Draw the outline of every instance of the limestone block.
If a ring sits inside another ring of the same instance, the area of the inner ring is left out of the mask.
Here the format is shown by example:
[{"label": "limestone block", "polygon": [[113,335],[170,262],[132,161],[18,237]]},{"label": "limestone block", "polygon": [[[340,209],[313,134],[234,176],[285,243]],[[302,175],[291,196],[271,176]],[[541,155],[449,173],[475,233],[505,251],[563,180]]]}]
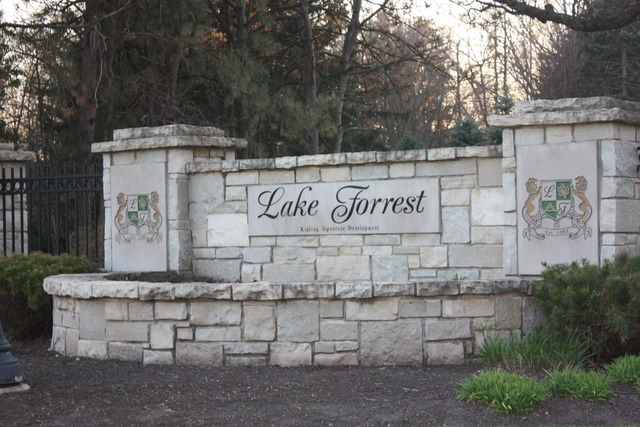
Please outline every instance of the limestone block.
[{"label": "limestone block", "polygon": [[314,364],[320,366],[354,366],[358,365],[358,356],[356,352],[341,352],[343,353],[323,354],[316,354],[314,357]]},{"label": "limestone block", "polygon": [[502,214],[504,210],[504,197],[502,188],[482,188],[472,190],[471,215],[471,221],[472,225],[480,226],[487,225],[504,225],[504,220]]},{"label": "limestone block", "polygon": [[402,246],[409,247],[434,246],[438,245],[440,242],[440,233],[434,233],[430,234],[402,234]]},{"label": "limestone block", "polygon": [[314,345],[313,350],[314,354],[323,353],[335,353],[335,343],[331,342],[330,342],[319,341],[314,343]]},{"label": "limestone block", "polygon": [[547,143],[560,143],[569,142],[573,141],[572,126],[568,125],[558,125],[554,126],[547,126],[545,129],[545,138]]},{"label": "limestone block", "polygon": [[255,185],[259,184],[259,175],[257,171],[244,171],[240,172],[234,172],[226,174],[226,186],[238,186]]},{"label": "limestone block", "polygon": [[142,344],[122,343],[117,342],[113,342],[108,344],[108,355],[109,359],[114,360],[118,360],[140,362],[143,360],[143,349]]},{"label": "limestone block", "polygon": [[635,180],[631,178],[609,177],[603,177],[601,181],[601,198],[617,198],[630,199],[635,197]]},{"label": "limestone block", "polygon": [[71,357],[75,357],[78,353],[79,331],[74,329],[67,329],[65,337],[65,355]]},{"label": "limestone block", "polygon": [[504,227],[500,226],[492,226],[486,227],[471,227],[471,243],[476,244],[503,244]]},{"label": "limestone block", "polygon": [[320,181],[320,168],[311,166],[309,167],[298,168],[296,171],[296,183],[301,183],[316,182]]},{"label": "limestone block", "polygon": [[462,188],[464,189],[453,189],[443,190],[441,193],[441,206],[466,206],[470,205],[471,201],[471,190]]},{"label": "limestone block", "polygon": [[334,283],[316,283],[298,284],[292,283],[290,284],[283,284],[283,299],[309,299],[332,298],[334,297]]},{"label": "limestone block", "polygon": [[487,295],[492,294],[493,290],[493,283],[490,281],[468,280],[460,280],[459,283],[460,294],[463,295],[467,294],[472,295],[478,295],[483,294]]},{"label": "limestone block", "polygon": [[[129,312],[128,315],[128,319],[132,321],[150,321],[154,319],[154,302],[129,302],[128,307]],[[119,319],[108,319],[111,320],[121,320]]]},{"label": "limestone block", "polygon": [[212,326],[210,327],[197,327],[195,330],[195,340],[199,342],[208,341],[241,341],[241,328],[238,326]]},{"label": "limestone block", "polygon": [[640,200],[618,199],[605,199],[600,202],[601,209],[600,222],[600,232],[637,233],[640,227],[640,222],[637,214],[640,210]]},{"label": "limestone block", "polygon": [[516,210],[517,205],[516,194],[517,196],[516,183],[516,173],[504,173],[503,176],[502,186],[503,194],[503,202],[502,208],[504,212],[512,212]]},{"label": "limestone block", "polygon": [[494,299],[489,297],[476,297],[472,298],[461,298],[453,300],[442,300],[442,316],[446,318],[453,317],[486,317],[493,316],[495,313]]},{"label": "limestone block", "polygon": [[515,279],[509,280],[501,279],[493,282],[493,293],[497,295],[499,294],[514,293],[528,293],[530,285],[536,282],[523,279]]},{"label": "limestone block", "polygon": [[417,318],[430,317],[440,317],[442,312],[441,305],[441,301],[438,299],[412,299],[410,300],[401,300],[399,307],[399,317],[404,318],[419,317]]},{"label": "limestone block", "polygon": [[77,355],[80,357],[85,357],[87,358],[104,360],[108,358],[108,353],[107,342],[103,341],[95,340],[79,340],[78,342]]},{"label": "limestone block", "polygon": [[465,206],[463,207],[442,207],[442,243],[448,244],[451,243],[470,243],[470,231],[469,208]]},{"label": "limestone block", "polygon": [[232,247],[229,247],[225,248],[220,248],[215,251],[215,258],[222,259],[226,259],[241,258],[242,256],[242,248]]},{"label": "limestone block", "polygon": [[335,342],[335,348],[337,352],[341,352],[356,351],[359,349],[359,342],[357,341],[338,341],[340,342]]},{"label": "limestone block", "polygon": [[515,129],[515,133],[514,142],[516,146],[525,145],[536,145],[544,143],[544,128],[524,127],[526,128],[521,128]]},{"label": "limestone block", "polygon": [[188,312],[187,308],[187,304],[184,302],[163,302],[159,301],[155,303],[155,319],[158,320],[172,319],[173,320],[183,320],[187,319]]},{"label": "limestone block", "polygon": [[271,261],[271,253],[272,251],[270,247],[248,247],[243,249],[242,253],[243,261],[249,263],[266,263]]},{"label": "limestone block", "polygon": [[288,283],[303,282],[313,282],[316,278],[315,268],[313,264],[265,264],[263,267],[263,280],[270,282]]},{"label": "limestone block", "polygon": [[365,165],[363,166],[353,166],[351,174],[352,174],[352,180],[363,180],[380,179],[384,179],[388,178],[388,165]]},{"label": "limestone block", "polygon": [[430,342],[425,344],[425,350],[427,358],[427,363],[430,365],[459,365],[464,363],[464,344],[461,342]]},{"label": "limestone block", "polygon": [[315,249],[308,248],[286,247],[277,247],[273,249],[273,259],[275,263],[311,263],[315,262],[316,257],[316,253]]},{"label": "limestone block", "polygon": [[361,327],[361,338],[360,355],[362,365],[421,365],[423,361],[422,328],[420,320],[406,320],[390,322],[362,322]]},{"label": "limestone block", "polygon": [[115,300],[105,301],[105,319],[110,320],[128,320],[129,312],[129,306],[127,301]]},{"label": "limestone block", "polygon": [[321,318],[342,318],[344,315],[344,302],[340,301],[320,301],[319,311]]},{"label": "limestone block", "polygon": [[478,179],[480,187],[498,187],[502,186],[502,157],[497,158],[488,158],[478,159]]},{"label": "limestone block", "polygon": [[364,299],[373,297],[373,289],[371,283],[335,283],[335,297],[339,299]]},{"label": "limestone block", "polygon": [[339,257],[317,257],[317,279],[321,281],[339,280],[346,281],[371,280],[371,276],[369,258],[365,256],[343,256]]},{"label": "limestone block", "polygon": [[334,319],[323,319],[320,323],[320,338],[325,341],[341,341],[358,340],[358,323]]},{"label": "limestone block", "polygon": [[105,301],[85,300],[78,300],[79,312],[79,339],[101,340],[105,339]]},{"label": "limestone block", "polygon": [[175,337],[175,329],[174,324],[168,323],[156,323],[149,326],[149,344],[152,349],[171,349],[174,347]]},{"label": "limestone block", "polygon": [[472,337],[471,328],[471,319],[428,319],[424,321],[425,341],[436,341],[456,339],[470,338]]},{"label": "limestone block", "polygon": [[179,340],[188,341],[192,341],[194,338],[194,333],[192,328],[190,327],[179,327],[181,328],[176,328],[176,339]]},{"label": "limestone block", "polygon": [[295,172],[290,170],[263,170],[259,172],[260,185],[280,184],[286,184],[295,182]]},{"label": "limestone block", "polygon": [[503,142],[502,147],[503,145],[503,157],[507,158],[510,157],[515,157],[515,147],[514,143],[515,135],[515,129],[503,129],[503,133],[502,138]]},{"label": "limestone block", "polygon": [[544,325],[546,321],[544,314],[541,308],[534,297],[523,297],[522,314],[522,332],[526,334],[530,332],[536,326],[540,325]]},{"label": "limestone block", "polygon": [[207,236],[208,246],[213,247],[238,246],[238,247],[249,246],[249,233],[247,215],[243,213],[235,214],[211,214],[207,216],[208,225],[207,228],[208,232]]},{"label": "limestone block", "polygon": [[457,175],[476,174],[477,170],[476,159],[455,159],[457,160],[440,161],[436,162],[420,163],[416,164],[416,176],[446,176]]},{"label": "limestone block", "polygon": [[503,271],[505,275],[517,274],[518,269],[517,248],[517,231],[515,227],[505,227],[503,237]]},{"label": "limestone block", "polygon": [[462,188],[473,188],[477,187],[478,183],[477,174],[469,174],[471,175],[455,176],[443,176],[440,180],[440,184],[442,189]]},{"label": "limestone block", "polygon": [[269,364],[275,366],[281,366],[285,367],[292,366],[297,366],[312,365],[312,354],[311,345],[308,343],[295,343],[277,342],[270,345],[270,353]]},{"label": "limestone block", "polygon": [[330,168],[324,168],[320,170],[321,178],[321,182],[325,182],[350,181],[350,167],[332,167]]},{"label": "limestone block", "polygon": [[375,297],[405,296],[415,296],[415,283],[373,283],[373,293]]},{"label": "limestone block", "polygon": [[242,309],[241,304],[237,302],[217,301],[195,301],[190,304],[190,320],[192,324],[205,326],[231,326],[240,325]]},{"label": "limestone block", "polygon": [[69,312],[67,311],[63,311],[62,314],[62,326],[73,329],[79,329],[80,319],[80,317],[78,313]]},{"label": "limestone block", "polygon": [[364,235],[364,245],[369,246],[392,246],[401,244],[401,239],[399,235],[393,234],[387,234],[383,235]]},{"label": "limestone block", "polygon": [[373,256],[371,261],[372,269],[372,280],[375,282],[404,282],[408,281],[409,273],[407,262],[407,258],[404,256]]},{"label": "limestone block", "polygon": [[120,341],[143,342],[147,342],[149,338],[149,324],[146,322],[130,322],[106,321],[106,339],[109,341]]},{"label": "limestone block", "polygon": [[52,333],[51,346],[51,350],[58,353],[65,354],[66,342],[66,338],[67,328],[57,326],[53,326]]},{"label": "limestone block", "polygon": [[427,268],[447,267],[448,253],[448,246],[424,246],[420,248],[420,256],[421,266]]},{"label": "limestone block", "polygon": [[495,299],[495,311],[496,327],[499,329],[520,329],[522,325],[522,297],[508,296],[504,296]]},{"label": "limestone block", "polygon": [[453,245],[449,247],[449,265],[452,267],[480,267],[489,268],[493,267],[497,268],[502,267],[503,249],[501,245],[477,245],[469,246]]},{"label": "limestone block", "polygon": [[173,351],[162,351],[146,349],[143,349],[143,365],[172,365],[174,362]]},{"label": "limestone block", "polygon": [[278,341],[289,342],[304,342],[317,341],[319,338],[319,305],[317,301],[289,301],[277,304],[277,337]]},{"label": "limestone block", "polygon": [[262,266],[257,264],[245,264],[243,263],[241,267],[241,281],[246,283],[247,282],[257,282],[262,279],[261,274],[262,270]]},{"label": "limestone block", "polygon": [[346,301],[345,312],[346,312],[345,319],[348,320],[395,320],[398,318],[399,306],[399,300],[396,298],[382,298],[384,299],[364,300],[350,300]]},{"label": "limestone block", "polygon": [[346,153],[346,160],[347,164],[356,165],[354,164],[376,163],[376,152],[372,151],[368,152],[360,152]]},{"label": "limestone block", "polygon": [[224,346],[225,354],[242,355],[247,355],[251,354],[260,355],[264,355],[268,354],[269,348],[267,343],[257,343],[235,342],[230,343],[225,343]]},{"label": "limestone block", "polygon": [[389,165],[389,178],[394,178],[415,177],[415,163],[401,163],[399,164],[393,164]]},{"label": "limestone block", "polygon": [[142,282],[137,285],[138,289],[139,299],[142,300],[171,300],[175,299],[175,285],[168,283],[148,283]]},{"label": "limestone block", "polygon": [[228,356],[225,360],[225,366],[238,367],[244,367],[267,366],[267,356]]},{"label": "limestone block", "polygon": [[240,272],[241,260],[195,259],[193,261],[194,274],[197,276],[201,276],[218,279],[218,280],[228,282],[236,282],[240,280]]},{"label": "limestone block", "polygon": [[270,303],[264,304],[256,304],[244,303],[243,308],[244,319],[243,326],[243,336],[246,341],[271,341],[275,339],[276,331],[276,319],[274,314],[275,304]]},{"label": "limestone block", "polygon": [[197,298],[208,299],[231,299],[231,284],[227,283],[206,283],[194,282],[192,283],[188,283],[180,284],[175,287],[175,295],[176,299],[193,299]]},{"label": "limestone block", "polygon": [[429,161],[444,160],[456,159],[456,154],[455,147],[446,147],[442,148],[431,149],[427,150],[427,157]]},{"label": "limestone block", "polygon": [[94,298],[113,298],[138,299],[138,284],[133,282],[104,281],[106,282],[99,282],[91,284],[92,292],[91,296]]},{"label": "limestone block", "polygon": [[257,301],[258,300],[278,300],[282,299],[282,285],[277,283],[259,282],[255,282],[253,283],[234,283],[232,286],[233,299],[246,301],[251,300]]},{"label": "limestone block", "polygon": [[131,151],[127,152],[116,152],[111,154],[111,159],[112,165],[129,165],[135,163],[135,152]]},{"label": "limestone block", "polygon": [[245,187],[226,187],[225,198],[226,201],[236,201],[247,200],[247,193]]},{"label": "limestone block", "polygon": [[605,140],[601,142],[601,155],[602,177],[636,177],[636,166],[638,162],[637,145],[635,142]]},{"label": "limestone block", "polygon": [[319,245],[319,240],[318,236],[278,236],[277,239],[277,246],[284,247],[290,246],[291,247],[308,247],[317,248]]},{"label": "limestone block", "polygon": [[222,366],[223,362],[223,345],[218,343],[184,342],[179,341],[176,345],[175,357],[177,365],[189,365],[212,366]]},{"label": "limestone block", "polygon": [[337,247],[354,246],[360,247],[363,246],[363,236],[357,235],[328,235],[320,237],[320,246],[333,246]]},{"label": "limestone block", "polygon": [[416,295],[421,296],[431,296],[454,295],[459,295],[459,284],[455,281],[429,281],[425,282],[416,283]]},{"label": "limestone block", "polygon": [[390,256],[393,252],[393,248],[390,246],[365,246],[361,248],[355,247],[340,248],[339,255],[354,255],[377,256]]},{"label": "limestone block", "polygon": [[167,218],[169,221],[182,220],[188,221],[189,217],[189,200],[188,196],[189,186],[189,180],[185,178],[178,179],[169,177],[167,184],[167,196],[169,200],[175,200],[175,203],[167,203]]}]

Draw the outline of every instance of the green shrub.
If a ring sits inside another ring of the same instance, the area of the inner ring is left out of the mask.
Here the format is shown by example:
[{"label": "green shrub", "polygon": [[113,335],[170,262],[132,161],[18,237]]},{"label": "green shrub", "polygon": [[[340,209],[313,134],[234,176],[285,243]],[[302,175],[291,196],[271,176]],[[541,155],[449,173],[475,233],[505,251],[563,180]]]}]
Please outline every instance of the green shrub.
[{"label": "green shrub", "polygon": [[557,265],[546,268],[542,274],[543,282],[536,287],[536,295],[552,329],[592,337],[594,345],[593,350],[601,361],[611,360],[619,355],[640,353],[640,256],[632,257],[625,253],[617,255],[613,262],[606,260],[603,266],[592,265],[587,262]]},{"label": "green shrub", "polygon": [[485,336],[483,344],[479,351],[479,356],[486,365],[497,367],[501,367],[508,370],[557,370],[567,368],[584,366],[589,357],[589,341],[573,333],[553,332],[547,328],[538,326],[529,333],[522,336],[514,334],[504,337],[496,335]]},{"label": "green shrub", "polygon": [[610,386],[611,378],[602,372],[594,371],[582,371],[570,369],[552,372],[546,382],[547,387],[552,394],[558,396],[570,396],[589,401],[600,401],[604,400],[612,395],[613,391]]},{"label": "green shrub", "polygon": [[548,397],[548,392],[543,384],[531,378],[521,375],[500,371],[485,371],[461,382],[456,391],[459,399],[465,399],[472,402],[478,402],[487,404],[499,411],[512,414],[517,414],[533,410],[538,403]]},{"label": "green shrub", "polygon": [[78,258],[67,255],[55,256],[36,252],[27,256],[20,254],[14,254],[9,257],[0,258],[0,310],[1,320],[4,332],[12,339],[29,339],[45,337],[51,334],[52,314],[51,297],[45,293],[42,286],[44,278],[51,275],[62,274],[88,273],[98,271],[98,266],[84,258]]},{"label": "green shrub", "polygon": [[628,355],[615,359],[613,363],[604,365],[605,371],[616,381],[623,383],[628,383],[633,384],[640,383],[640,356]]}]

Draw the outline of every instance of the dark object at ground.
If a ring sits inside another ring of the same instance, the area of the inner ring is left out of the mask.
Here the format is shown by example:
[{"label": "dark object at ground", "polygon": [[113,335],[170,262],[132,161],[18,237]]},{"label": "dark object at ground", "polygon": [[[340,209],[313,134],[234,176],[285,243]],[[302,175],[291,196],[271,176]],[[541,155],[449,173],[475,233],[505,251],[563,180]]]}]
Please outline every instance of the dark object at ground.
[{"label": "dark object at ground", "polygon": [[141,272],[137,273],[114,273],[106,276],[107,280],[122,281],[134,281],[158,283],[164,282],[173,283],[190,283],[195,282],[220,283],[224,281],[214,278],[188,275],[175,272]]},{"label": "dark object at ground", "polygon": [[414,425],[418,426],[569,425],[630,425],[640,423],[640,393],[632,386],[615,384],[616,397],[605,403],[590,403],[571,398],[551,398],[543,402],[532,413],[517,416],[505,415],[492,410],[485,405],[474,405],[456,399],[454,390],[460,381],[477,372],[479,365],[439,367],[406,367],[272,368],[225,368],[181,366],[145,366],[129,362],[105,361],[63,357],[47,351],[45,343],[24,345],[14,344],[14,354],[21,364],[26,383],[33,389],[28,392],[0,396],[0,425],[92,426],[99,425],[140,425],[299,426],[314,425],[359,426]]}]

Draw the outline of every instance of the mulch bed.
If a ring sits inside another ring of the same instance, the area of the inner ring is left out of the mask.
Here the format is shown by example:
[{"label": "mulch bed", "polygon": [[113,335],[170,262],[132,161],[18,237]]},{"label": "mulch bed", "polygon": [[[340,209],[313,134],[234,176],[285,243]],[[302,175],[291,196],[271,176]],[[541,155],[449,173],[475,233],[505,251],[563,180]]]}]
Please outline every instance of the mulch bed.
[{"label": "mulch bed", "polygon": [[0,395],[0,425],[46,425],[50,426],[141,425],[299,426],[303,425],[368,426],[404,425],[429,426],[482,426],[505,425],[529,426],[550,425],[631,425],[640,423],[640,393],[632,386],[615,384],[616,396],[605,403],[590,403],[571,398],[551,398],[543,402],[531,413],[516,416],[501,414],[483,405],[476,405],[457,400],[454,390],[459,382],[481,369],[480,365],[437,367],[380,367],[226,368],[182,366],[144,366],[138,363],[94,360],[59,356],[47,350],[48,344],[42,343],[14,344],[12,353],[20,362],[26,383],[31,387],[31,391]]}]

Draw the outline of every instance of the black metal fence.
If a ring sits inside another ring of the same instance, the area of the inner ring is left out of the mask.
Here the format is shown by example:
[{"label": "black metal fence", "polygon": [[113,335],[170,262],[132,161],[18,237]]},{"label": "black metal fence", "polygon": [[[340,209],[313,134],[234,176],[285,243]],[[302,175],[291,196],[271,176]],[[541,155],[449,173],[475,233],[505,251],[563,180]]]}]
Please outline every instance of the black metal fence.
[{"label": "black metal fence", "polygon": [[28,247],[28,252],[39,251],[56,255],[66,253],[77,256],[85,256],[102,264],[104,257],[104,224],[102,163],[97,161],[85,165],[37,163],[23,169],[3,169],[0,184],[2,231],[2,249],[4,255],[16,252],[24,252],[23,248]]}]

